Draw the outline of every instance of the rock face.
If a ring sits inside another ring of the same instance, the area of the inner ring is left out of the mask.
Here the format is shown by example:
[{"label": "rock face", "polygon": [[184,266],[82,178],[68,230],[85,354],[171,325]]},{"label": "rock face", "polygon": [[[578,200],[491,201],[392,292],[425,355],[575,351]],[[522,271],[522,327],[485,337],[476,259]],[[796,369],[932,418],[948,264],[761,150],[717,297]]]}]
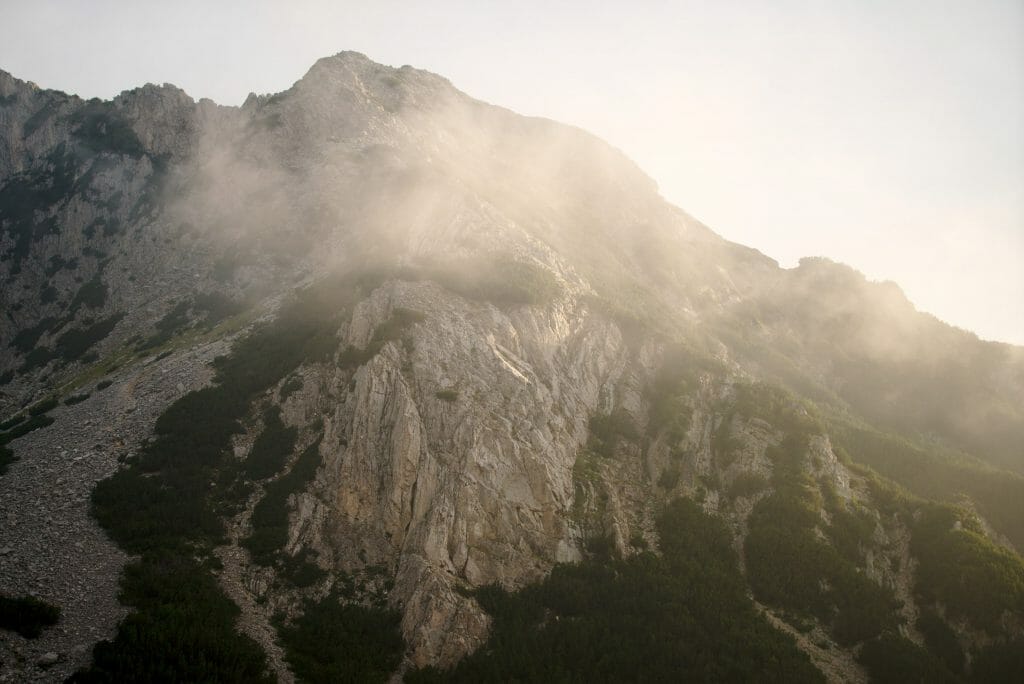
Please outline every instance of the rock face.
[{"label": "rock face", "polygon": [[[0,571],[12,590],[35,590],[61,605],[71,626],[100,614],[92,640],[109,636],[117,616],[114,567],[125,561],[87,517],[88,489],[117,466],[115,456],[138,448],[162,408],[210,379],[209,361],[253,321],[269,318],[294,289],[339,273],[384,273],[381,283],[343,315],[331,361],[306,363],[290,379],[298,388],[264,397],[322,458],[314,479],[289,498],[288,554],[311,554],[321,568],[351,575],[382,571],[390,604],[402,610],[409,666],[449,665],[484,642],[490,619],[463,590],[497,582],[511,589],[541,578],[556,563],[580,559],[587,539],[605,535],[623,555],[654,539],[653,514],[670,496],[691,495],[731,524],[741,549],[751,510],[770,490],[772,463],[766,452],[783,438],[780,425],[729,410],[739,384],[763,377],[855,410],[888,381],[878,369],[880,337],[833,336],[845,355],[833,357],[811,332],[898,320],[906,324],[895,344],[907,359],[927,347],[932,370],[968,348],[987,369],[974,384],[955,367],[957,382],[1000,409],[944,431],[935,411],[900,417],[915,430],[933,429],[954,444],[986,444],[983,419],[1004,427],[992,460],[1023,470],[1018,443],[1024,394],[1024,355],[1020,349],[987,344],[923,318],[900,294],[829,262],[810,261],[789,272],[754,250],[730,243],[661,199],[653,182],[619,152],[581,130],[519,115],[470,99],[434,73],[382,66],[351,52],[320,60],[290,90],[271,96],[251,95],[240,109],[194,101],[175,87],[146,85],[102,103],[44,90],[0,72],[0,408],[5,417],[55,392],[62,398],[87,391],[106,372],[116,382],[107,393],[54,412],[55,425],[10,443],[19,459],[0,480],[0,508],[15,522],[0,529]],[[40,468],[71,492],[61,523],[87,536],[90,551],[59,561],[75,577],[103,557],[110,576],[93,584],[88,606],[37,569],[22,520],[49,485]],[[294,596],[275,595],[272,572],[248,566],[237,542],[253,507],[237,516],[223,580],[243,610],[243,627],[264,640],[273,611],[294,606]],[[671,348],[681,343],[718,370],[694,373],[673,409],[689,419],[674,432],[655,423],[652,393]],[[826,434],[812,440],[803,466],[820,489],[871,506],[868,484],[838,459]],[[881,517],[868,572],[879,583],[906,588],[910,562],[895,563],[882,549],[895,545],[906,556],[907,530]],[[24,662],[65,677],[87,658],[85,635],[41,643]],[[637,434],[609,450],[618,457],[586,461],[594,416],[622,416]],[[849,651],[828,647],[824,632],[800,642],[831,677],[864,679]],[[113,423],[122,437],[115,450],[92,448]],[[87,478],[72,464],[80,452],[91,460]],[[936,325],[953,345],[928,346]],[[397,317],[408,319],[399,334],[380,336]],[[371,350],[353,364],[352,350]]]},{"label": "rock face", "polygon": [[452,298],[436,285],[397,282],[381,288],[358,306],[346,335],[348,343],[362,348],[368,341],[366,332],[387,320],[396,306],[418,311],[426,318],[412,330],[412,351],[393,341],[353,375],[333,368],[315,376],[316,395],[301,394],[301,404],[324,405],[323,466],[294,523],[293,548],[310,546],[348,572],[379,563],[395,574],[395,597],[407,607],[404,628],[414,646],[414,663],[449,662],[479,643],[488,624],[472,601],[452,590],[458,585],[478,586],[494,582],[515,586],[540,576],[555,562],[576,559],[579,533],[570,523],[575,455],[585,436],[585,422],[619,368],[622,346],[617,332],[607,324],[569,305],[542,314],[527,308],[510,316],[492,307]]}]

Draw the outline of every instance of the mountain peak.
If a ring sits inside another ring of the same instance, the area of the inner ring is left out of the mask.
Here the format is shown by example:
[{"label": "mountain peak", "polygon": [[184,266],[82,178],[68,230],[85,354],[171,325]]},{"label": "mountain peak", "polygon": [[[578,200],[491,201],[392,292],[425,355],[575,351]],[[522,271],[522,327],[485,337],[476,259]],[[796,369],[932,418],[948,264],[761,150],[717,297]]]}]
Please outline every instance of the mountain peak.
[{"label": "mountain peak", "polygon": [[401,92],[408,94],[411,90],[429,90],[435,93],[445,90],[456,92],[450,82],[437,74],[406,65],[395,67],[375,62],[360,52],[345,51],[317,60],[297,83],[296,87],[333,90],[339,87],[360,92],[365,95],[386,100],[392,99]]},{"label": "mountain peak", "polygon": [[[241,679],[263,682],[266,666],[284,682],[303,676],[291,654],[309,627],[338,619],[372,641],[366,652],[386,652],[377,673],[491,658],[490,633],[508,635],[503,615],[534,615],[519,643],[609,633],[609,655],[520,671],[556,673],[597,665],[590,679],[685,679],[694,664],[747,660],[740,671],[712,673],[718,679],[820,680],[766,671],[782,654],[805,669],[822,657],[837,679],[862,681],[857,656],[894,641],[904,653],[899,606],[931,616],[980,663],[989,646],[974,635],[1020,638],[1024,602],[1006,619],[999,601],[1024,585],[1024,568],[971,528],[976,552],[947,561],[931,547],[956,546],[952,524],[960,518],[893,490],[863,468],[876,467],[918,496],[964,497],[1017,548],[1024,548],[1024,360],[917,314],[898,290],[822,257],[803,260],[792,270],[749,248],[727,242],[659,196],[654,182],[619,150],[581,129],[480,102],[429,71],[381,65],[354,51],[319,59],[291,88],[275,95],[251,95],[241,108],[196,101],[171,84],[133,88],[104,103],[41,89],[0,73],[0,576],[7,591],[43,596],[64,610],[35,653],[0,637],[0,681],[35,677],[38,653],[61,653],[44,676],[61,679],[88,665],[81,634],[112,635],[125,612],[117,603],[116,570],[141,551],[121,595],[172,596],[183,622],[166,620],[162,601],[142,600],[83,679],[212,681],[207,664],[235,663],[237,654],[253,654]],[[525,596],[620,597],[591,615],[571,606],[507,603]],[[517,607],[486,614],[496,595],[539,580],[559,564],[558,582],[501,603]],[[235,630],[233,600],[259,635],[278,634],[286,660]],[[976,579],[938,586],[963,568],[1009,567]],[[716,614],[703,646],[671,648],[693,639],[691,626]],[[182,664],[180,634],[196,634],[203,648]],[[528,658],[584,652],[568,642],[567,648],[521,649]],[[342,644],[334,650],[309,642],[332,659],[364,648]]]}]

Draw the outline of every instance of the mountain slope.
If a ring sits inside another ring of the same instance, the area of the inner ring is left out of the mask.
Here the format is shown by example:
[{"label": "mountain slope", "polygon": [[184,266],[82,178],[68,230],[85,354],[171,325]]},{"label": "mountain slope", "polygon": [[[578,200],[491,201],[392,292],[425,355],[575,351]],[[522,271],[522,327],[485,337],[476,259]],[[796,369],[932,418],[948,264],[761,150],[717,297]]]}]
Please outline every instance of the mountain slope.
[{"label": "mountain slope", "polygon": [[[20,522],[3,531],[3,571],[19,594],[33,590],[63,606],[68,624],[84,624],[90,609],[33,569],[40,552],[21,533],[53,511],[26,512],[49,486],[39,467],[73,480],[72,462],[47,453],[72,423],[84,425],[71,447],[88,448],[102,482],[91,495],[91,513],[121,550],[140,555],[122,579],[122,598],[132,609],[112,645],[99,647],[82,681],[117,680],[148,666],[184,678],[253,679],[263,672],[280,680],[380,676],[397,670],[423,679],[516,669],[549,679],[563,670],[552,654],[506,653],[502,648],[557,629],[536,615],[555,615],[603,633],[613,621],[556,599],[561,591],[592,592],[610,572],[648,602],[677,602],[698,620],[716,595],[766,645],[732,674],[778,661],[814,680],[807,659],[830,679],[859,680],[895,667],[952,678],[1015,667],[999,655],[1021,636],[1024,596],[1022,549],[1024,358],[1019,348],[984,342],[915,311],[898,290],[821,259],[785,271],[756,251],[727,242],[659,197],[655,184],[620,153],[580,130],[476,102],[433,74],[344,53],[318,61],[290,90],[231,108],[194,100],[170,85],[129,90],[109,102],[84,101],[0,75],[0,275],[3,433],[15,460],[0,481]],[[124,563],[88,518],[83,482],[63,515],[97,540],[69,564]],[[373,637],[334,654],[301,650],[319,629],[348,639],[344,624],[360,624]],[[85,663],[89,637],[43,635],[63,659],[50,673],[68,674]],[[701,596],[684,591],[686,549],[721,566]],[[110,638],[117,616],[109,582],[95,624]],[[670,671],[706,666],[657,653]],[[957,585],[934,570],[950,562],[963,569]],[[475,649],[478,654],[448,674],[416,668],[454,665]],[[667,619],[665,633],[686,642],[687,627]],[[343,660],[355,648],[381,654],[358,663]],[[203,663],[174,660],[184,650],[204,653]],[[699,513],[680,510],[679,497],[699,502]],[[918,496],[960,503],[943,508]]]}]

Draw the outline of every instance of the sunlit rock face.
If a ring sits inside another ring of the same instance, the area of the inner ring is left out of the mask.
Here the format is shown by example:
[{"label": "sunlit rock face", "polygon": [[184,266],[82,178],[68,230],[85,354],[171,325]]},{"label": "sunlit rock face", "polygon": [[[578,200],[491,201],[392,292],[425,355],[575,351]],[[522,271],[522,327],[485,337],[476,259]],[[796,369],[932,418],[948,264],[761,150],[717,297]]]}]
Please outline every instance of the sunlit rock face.
[{"label": "sunlit rock face", "polygon": [[410,345],[391,343],[353,375],[329,368],[315,378],[321,393],[302,400],[325,406],[324,464],[294,525],[294,546],[311,545],[346,571],[382,563],[395,575],[394,598],[407,607],[404,627],[413,644],[416,663],[449,662],[479,642],[487,625],[474,602],[454,592],[455,586],[478,586],[494,582],[515,586],[540,576],[555,562],[576,559],[579,532],[570,521],[573,493],[572,471],[578,448],[586,433],[585,421],[620,368],[621,338],[608,324],[566,302],[544,313],[527,309],[511,314],[453,297],[435,284],[399,283],[379,288],[371,298],[359,304],[345,337],[354,347],[368,343],[366,332],[387,320],[395,306],[420,311],[426,319],[415,326]]},{"label": "sunlit rock face", "polygon": [[[581,559],[587,539],[605,538],[623,555],[654,541],[654,515],[672,496],[689,495],[729,522],[740,549],[752,508],[772,490],[769,450],[783,439],[781,426],[729,410],[739,383],[764,378],[845,410],[885,412],[930,391],[925,385],[892,386],[889,359],[915,379],[955,361],[948,379],[978,402],[957,411],[937,406],[895,416],[901,424],[963,445],[992,444],[992,460],[1024,470],[1019,445],[1024,368],[1021,349],[986,344],[919,314],[892,286],[874,284],[839,264],[814,259],[789,272],[754,250],[727,242],[659,196],[655,184],[617,150],[579,129],[514,113],[471,99],[436,74],[375,64],[360,54],[344,53],[321,60],[285,93],[250,96],[240,108],[195,101],[175,87],[146,85],[101,103],[42,89],[0,73],[0,411],[4,416],[100,368],[117,375],[116,393],[54,412],[57,424],[33,435],[32,448],[44,452],[65,423],[118,416],[122,456],[139,447],[163,405],[209,380],[209,361],[252,322],[270,318],[295,290],[338,274],[379,273],[376,284],[343,312],[328,360],[309,361],[289,379],[298,389],[263,395],[321,456],[314,479],[289,497],[288,554],[308,554],[320,568],[378,581],[401,612],[410,665],[451,664],[485,640],[490,620],[465,590],[496,582],[514,588],[540,578],[556,563]],[[652,393],[670,347],[681,345],[718,364],[715,374],[697,368],[676,408],[690,417],[677,434],[654,425]],[[275,610],[295,607],[296,596],[275,590],[272,573],[240,562],[223,573],[249,622],[267,625]],[[801,463],[821,491],[870,505],[867,483],[838,460],[827,435],[817,435]],[[896,564],[878,549],[893,544],[906,556],[907,530],[879,516],[869,576],[899,586],[909,606],[908,563]],[[623,415],[636,434],[593,462],[582,462],[593,416]],[[37,479],[23,486],[17,464],[0,482],[31,506],[45,485]],[[376,338],[396,315],[410,317],[398,335]],[[76,609],[41,575],[41,594]],[[119,554],[99,546],[68,566]],[[231,524],[236,537],[244,533],[253,502]],[[66,514],[89,526],[84,498]],[[764,488],[737,494],[738,484],[759,478]],[[103,321],[110,324],[84,343],[72,342]],[[108,637],[117,616],[112,612],[97,623]],[[86,648],[66,661],[69,672],[86,657]],[[252,442],[248,433],[235,450],[243,458]],[[171,355],[133,355],[139,346]],[[353,363],[351,350],[374,350]]]}]

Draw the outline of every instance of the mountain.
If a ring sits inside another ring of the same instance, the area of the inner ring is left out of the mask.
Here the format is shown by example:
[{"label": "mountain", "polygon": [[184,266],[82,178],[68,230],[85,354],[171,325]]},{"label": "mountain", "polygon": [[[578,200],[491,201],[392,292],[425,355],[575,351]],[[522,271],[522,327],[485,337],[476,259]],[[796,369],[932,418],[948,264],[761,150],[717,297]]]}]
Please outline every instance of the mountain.
[{"label": "mountain", "polygon": [[655,184],[621,153],[581,130],[477,102],[435,74],[343,53],[319,61],[290,90],[225,108],[165,84],[126,91],[111,101],[85,100],[0,75],[0,412],[0,492],[0,585],[9,602],[0,652],[6,676],[83,681],[365,681],[645,679],[1020,680],[1024,627],[1024,348],[982,341],[916,310],[898,288],[821,258],[788,270],[756,251],[727,241],[660,197]]}]

